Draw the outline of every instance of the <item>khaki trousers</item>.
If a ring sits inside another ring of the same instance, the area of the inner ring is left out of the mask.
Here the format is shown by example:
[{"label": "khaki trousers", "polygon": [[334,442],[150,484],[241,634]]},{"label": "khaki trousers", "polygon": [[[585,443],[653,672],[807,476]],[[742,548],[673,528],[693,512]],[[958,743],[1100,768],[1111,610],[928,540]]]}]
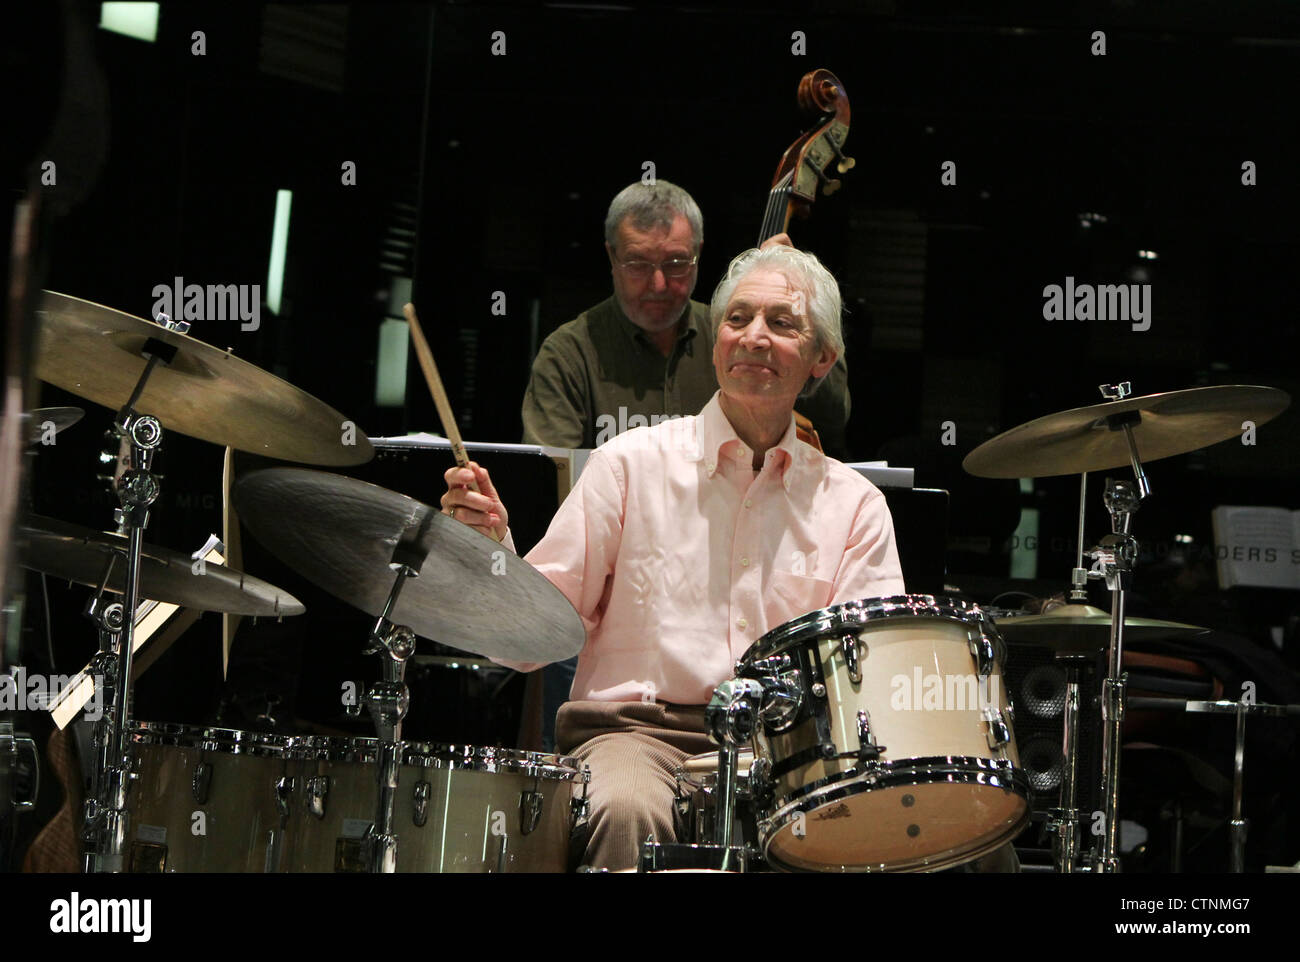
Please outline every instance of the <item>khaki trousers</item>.
[{"label": "khaki trousers", "polygon": [[676,842],[679,830],[674,803],[677,786],[675,773],[687,757],[716,750],[705,732],[704,706],[678,706],[660,703],[579,701],[565,703],[559,710],[556,723],[556,748],[559,753],[576,757],[590,766],[591,778],[589,789],[590,810],[587,837],[575,840],[579,865],[615,870],[636,868],[642,843],[651,835],[659,842]]}]

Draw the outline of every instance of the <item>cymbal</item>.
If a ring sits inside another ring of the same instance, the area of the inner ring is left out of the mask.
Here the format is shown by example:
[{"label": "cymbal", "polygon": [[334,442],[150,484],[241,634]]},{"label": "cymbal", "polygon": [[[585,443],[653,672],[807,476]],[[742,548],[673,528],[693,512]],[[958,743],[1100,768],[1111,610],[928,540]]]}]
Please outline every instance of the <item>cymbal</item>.
[{"label": "cymbal", "polygon": [[278,459],[324,465],[357,465],[373,458],[373,449],[365,435],[330,406],[258,367],[192,337],[117,310],[47,290],[36,313],[39,324],[36,374],[40,379],[116,411],[127,401],[147,363],[139,352],[147,340],[154,339],[177,349],[172,363],[156,365],[135,408],[141,413],[158,417],[164,428],[217,444]]},{"label": "cymbal", "polygon": [[1188,452],[1241,435],[1243,421],[1250,420],[1259,425],[1274,418],[1290,405],[1290,396],[1284,391],[1266,386],[1230,385],[1195,388],[1111,401],[1044,416],[1011,429],[981,444],[963,459],[963,468],[974,476],[992,478],[1048,477],[1099,471],[1130,465],[1130,455],[1125,432],[1114,421],[1134,418],[1133,435],[1142,464]]},{"label": "cymbal", "polygon": [[582,621],[564,596],[527,562],[492,540],[420,502],[384,488],[339,475],[301,469],[275,468],[252,471],[235,484],[234,500],[241,519],[266,548],[317,586],[372,616],[380,615],[396,577],[389,565],[400,542],[403,559],[420,573],[405,582],[389,620],[412,629],[417,635],[484,656],[529,662],[562,660],[579,652],[586,640]]},{"label": "cymbal", "polygon": [[[186,554],[146,544],[141,551],[140,597],[202,611],[214,611],[253,616],[289,616],[304,613],[305,607],[293,596],[261,580],[222,564],[205,563],[202,575],[193,572],[194,560]],[[47,517],[28,515],[21,521],[18,534],[20,563],[24,567],[81,584],[98,586],[110,554],[119,554],[106,590],[116,594],[124,594],[128,538],[112,533],[105,533]]]},{"label": "cymbal", "polygon": [[39,444],[46,435],[47,425],[52,425],[55,435],[80,421],[85,414],[82,408],[70,407],[50,407],[34,409],[23,414],[28,424],[28,445],[33,446]]},{"label": "cymbal", "polygon": [[[1015,642],[1045,647],[1061,652],[1087,652],[1100,651],[1109,647],[1112,615],[1093,606],[1078,604],[1060,606],[1045,614],[995,618],[996,627],[1004,637]],[[1124,623],[1124,641],[1147,641],[1204,634],[1209,629],[1191,625],[1145,618],[1128,617]]]}]

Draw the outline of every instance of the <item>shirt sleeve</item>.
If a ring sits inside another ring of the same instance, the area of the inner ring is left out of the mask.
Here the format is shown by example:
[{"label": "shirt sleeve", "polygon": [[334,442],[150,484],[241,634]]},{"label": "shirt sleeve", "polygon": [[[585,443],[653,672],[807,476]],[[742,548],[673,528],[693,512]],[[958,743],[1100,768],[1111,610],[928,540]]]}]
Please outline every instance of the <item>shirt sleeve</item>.
[{"label": "shirt sleeve", "polygon": [[906,593],[894,536],[892,520],[885,498],[878,490],[873,490],[860,507],[854,522],[850,539],[835,577],[830,605],[870,598],[887,597]]},{"label": "shirt sleeve", "polygon": [[[595,450],[589,460],[578,482],[560,507],[543,538],[524,558],[561,592],[578,613],[589,639],[599,622],[608,602],[609,587],[621,544],[625,498],[625,487],[612,462],[601,450]],[[493,659],[498,663],[522,671],[533,671],[547,663],[519,663]]]},{"label": "shirt sleeve", "polygon": [[560,330],[555,332],[545,340],[534,362],[522,404],[523,442],[571,449],[583,447],[586,426],[591,420],[588,404],[589,393],[580,352],[576,344]]}]

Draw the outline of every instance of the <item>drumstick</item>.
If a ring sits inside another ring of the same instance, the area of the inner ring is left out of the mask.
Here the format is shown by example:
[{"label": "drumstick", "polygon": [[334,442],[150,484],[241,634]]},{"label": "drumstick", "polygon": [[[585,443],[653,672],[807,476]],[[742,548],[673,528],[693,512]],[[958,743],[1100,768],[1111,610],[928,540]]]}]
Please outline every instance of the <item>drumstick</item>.
[{"label": "drumstick", "polygon": [[[469,460],[431,351],[422,332],[413,304],[407,302],[402,310],[408,322],[418,358],[432,396],[446,436],[450,443],[455,460],[460,467],[468,467]],[[469,486],[472,491],[479,492],[476,482],[471,482]]]}]

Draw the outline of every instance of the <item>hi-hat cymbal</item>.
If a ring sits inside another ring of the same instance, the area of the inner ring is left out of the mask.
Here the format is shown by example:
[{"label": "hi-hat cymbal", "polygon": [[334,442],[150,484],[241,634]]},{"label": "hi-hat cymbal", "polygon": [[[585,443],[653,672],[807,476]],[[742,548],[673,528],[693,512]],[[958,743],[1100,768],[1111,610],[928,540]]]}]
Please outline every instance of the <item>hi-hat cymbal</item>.
[{"label": "hi-hat cymbal", "polygon": [[1241,435],[1243,421],[1249,420],[1260,426],[1288,408],[1291,397],[1284,391],[1266,386],[1232,385],[1188,389],[1107,402],[1048,415],[1010,429],[976,447],[963,461],[963,468],[974,476],[992,478],[1048,477],[1106,470],[1130,464],[1130,453],[1122,423],[1130,422],[1141,463],[1190,452]]},{"label": "hi-hat cymbal", "polygon": [[40,444],[48,435],[51,428],[56,435],[81,420],[85,411],[79,407],[66,407],[50,407],[34,409],[23,414],[28,426],[27,432],[29,446]]},{"label": "hi-hat cymbal", "polygon": [[[186,554],[146,544],[141,551],[140,598],[179,605],[188,609],[254,616],[286,616],[304,613],[305,607],[293,596],[261,580],[224,565],[205,563],[199,574],[194,571],[195,561]],[[23,520],[18,532],[20,563],[27,568],[85,585],[98,586],[110,555],[118,555],[106,590],[116,594],[124,593],[128,538],[112,533],[106,533],[50,518],[30,514]]]},{"label": "hi-hat cymbal", "polygon": [[234,500],[242,521],[272,553],[321,588],[372,616],[380,615],[396,578],[390,564],[400,543],[402,559],[420,572],[405,582],[389,620],[412,629],[417,635],[481,655],[525,662],[559,661],[578,653],[586,640],[582,621],[564,596],[528,563],[489,538],[410,497],[347,477],[304,469],[274,468],[251,472],[235,483]]},{"label": "hi-hat cymbal", "polygon": [[[995,624],[1001,634],[1011,641],[1048,648],[1060,652],[1095,652],[1109,648],[1111,624],[1111,614],[1089,605],[1072,604],[1059,607],[1044,614],[996,618]],[[1209,629],[1191,625],[1145,618],[1129,617],[1124,621],[1124,641],[1147,641],[1204,634]]]},{"label": "hi-hat cymbal", "polygon": [[157,417],[165,429],[272,458],[322,465],[357,465],[373,458],[373,449],[365,435],[338,412],[312,396],[256,366],[197,339],[123,312],[48,290],[36,314],[39,323],[36,374],[41,379],[115,411],[127,402],[147,363],[139,351],[150,338],[175,348],[178,353],[170,363],[156,365],[134,409]]}]

